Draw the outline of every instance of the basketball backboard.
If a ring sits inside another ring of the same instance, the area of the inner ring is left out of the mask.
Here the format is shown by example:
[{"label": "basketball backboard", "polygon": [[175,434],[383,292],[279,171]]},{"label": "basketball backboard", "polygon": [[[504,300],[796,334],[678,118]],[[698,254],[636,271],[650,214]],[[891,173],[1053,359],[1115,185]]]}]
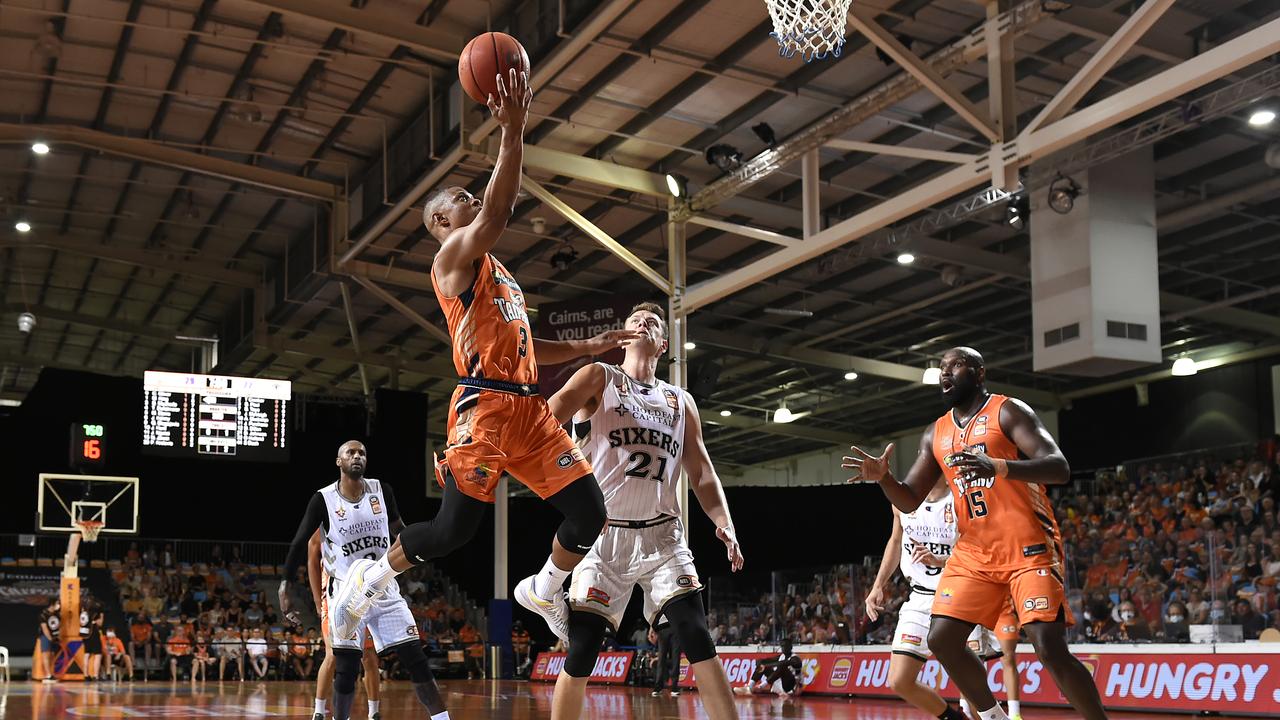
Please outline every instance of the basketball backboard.
[{"label": "basketball backboard", "polygon": [[73,523],[78,520],[95,520],[104,523],[101,533],[123,535],[137,534],[140,485],[138,477],[107,476],[42,473],[38,475],[38,488],[36,520],[38,532],[76,533],[81,532]]}]

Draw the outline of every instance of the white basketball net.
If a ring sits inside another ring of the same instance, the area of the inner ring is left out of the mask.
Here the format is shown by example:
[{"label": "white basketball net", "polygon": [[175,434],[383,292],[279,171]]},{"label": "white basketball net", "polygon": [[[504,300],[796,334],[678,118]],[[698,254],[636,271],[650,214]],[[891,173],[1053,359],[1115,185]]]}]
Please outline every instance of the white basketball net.
[{"label": "white basketball net", "polygon": [[828,56],[839,57],[845,42],[845,29],[851,0],[765,0],[774,28],[772,35],[778,42],[780,55],[790,58],[800,53],[807,63]]}]

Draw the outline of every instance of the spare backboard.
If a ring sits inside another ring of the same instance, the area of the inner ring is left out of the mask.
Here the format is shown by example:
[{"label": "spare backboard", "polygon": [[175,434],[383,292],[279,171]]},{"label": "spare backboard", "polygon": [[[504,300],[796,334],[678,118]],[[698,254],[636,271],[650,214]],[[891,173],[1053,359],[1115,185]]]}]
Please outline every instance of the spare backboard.
[{"label": "spare backboard", "polygon": [[37,518],[37,532],[79,533],[79,529],[74,526],[74,520],[96,520],[104,523],[101,534],[136,535],[139,530],[139,505],[140,487],[139,478],[133,477],[42,473],[38,475]]}]

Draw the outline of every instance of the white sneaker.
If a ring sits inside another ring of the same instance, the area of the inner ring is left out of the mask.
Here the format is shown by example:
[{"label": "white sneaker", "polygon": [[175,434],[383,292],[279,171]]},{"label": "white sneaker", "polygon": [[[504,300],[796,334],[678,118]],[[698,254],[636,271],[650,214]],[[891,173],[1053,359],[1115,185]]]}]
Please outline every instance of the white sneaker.
[{"label": "white sneaker", "polygon": [[522,607],[543,617],[554,634],[561,640],[568,644],[567,622],[568,618],[568,608],[562,597],[556,597],[548,600],[538,597],[533,590],[534,576],[529,576],[519,582],[515,589],[515,596],[517,601]]},{"label": "white sneaker", "polygon": [[382,595],[382,591],[369,586],[365,583],[365,574],[375,565],[375,561],[361,558],[353,562],[349,568],[346,581],[340,583],[338,591],[330,607],[332,638],[346,638],[354,636],[358,623],[370,609],[374,601]]}]

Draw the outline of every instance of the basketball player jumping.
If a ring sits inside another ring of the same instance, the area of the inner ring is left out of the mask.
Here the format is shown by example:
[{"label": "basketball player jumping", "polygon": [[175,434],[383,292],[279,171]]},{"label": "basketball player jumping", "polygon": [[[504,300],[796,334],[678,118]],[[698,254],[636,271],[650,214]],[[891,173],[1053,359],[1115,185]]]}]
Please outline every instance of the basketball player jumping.
[{"label": "basketball player jumping", "polygon": [[526,75],[511,71],[507,79],[497,76],[498,96],[487,103],[501,127],[501,143],[494,171],[482,201],[460,187],[450,187],[432,192],[423,213],[424,226],[441,244],[431,268],[433,286],[448,323],[459,384],[452,397],[444,456],[436,465],[437,479],[444,489],[443,502],[434,520],[408,525],[388,553],[375,563],[359,559],[351,567],[350,578],[332,604],[338,634],[347,634],[383,590],[412,565],[451,553],[472,539],[505,470],[560,511],[565,518],[553,539],[551,557],[541,571],[516,585],[516,600],[544,617],[558,637],[567,638],[567,613],[560,586],[597,539],[606,521],[604,499],[588,462],[548,409],[545,399],[538,395],[537,362],[556,364],[623,346],[636,336],[631,331],[609,331],[587,341],[548,342],[531,336],[524,295],[510,272],[490,253],[510,220],[521,181],[524,129],[532,96]]},{"label": "basketball player jumping", "polygon": [[693,670],[707,714],[712,720],[737,718],[728,681],[707,626],[698,576],[681,521],[677,488],[682,467],[702,508],[715,525],[717,537],[725,544],[731,569],[737,572],[744,563],[724,493],[703,441],[698,410],[690,394],[655,377],[658,359],[668,349],[667,332],[662,309],[653,303],[637,304],[625,324],[640,337],[627,345],[621,367],[596,362],[580,369],[548,403],[558,422],[574,420],[586,439],[584,449],[597,471],[608,512],[608,527],[573,573],[569,594],[568,655],[557,680],[552,707],[552,720],[576,720],[581,716],[585,689],[606,633],[606,622],[617,630],[635,586],[644,592],[644,615],[652,627],[662,615],[670,621]]},{"label": "basketball player jumping", "polygon": [[904,482],[896,479],[888,467],[892,444],[877,458],[854,446],[842,465],[855,471],[852,481],[877,482],[894,506],[905,513],[915,511],[934,488],[940,474],[949,483],[957,510],[960,537],[942,573],[933,605],[928,644],[963,693],[976,705],[981,720],[1004,720],[1008,717],[991,694],[982,665],[967,649],[965,640],[975,625],[995,627],[1006,598],[1012,596],[1016,612],[1039,657],[1071,705],[1087,720],[1107,718],[1090,672],[1069,652],[1065,631],[1073,619],[1064,597],[1062,540],[1044,486],[1068,483],[1070,471],[1066,458],[1032,409],[1020,401],[986,391],[984,362],[978,351],[960,346],[942,354],[940,385],[945,403],[952,409],[923,432],[920,451]]},{"label": "basketball player jumping", "polygon": [[[871,591],[866,597],[866,614],[874,621],[884,609],[884,593],[897,567],[912,590],[908,599],[899,610],[899,619],[894,631],[889,671],[889,684],[899,696],[929,714],[945,720],[964,720],[966,716],[947,703],[934,689],[919,682],[917,676],[930,655],[928,636],[931,608],[943,569],[954,548],[958,533],[953,501],[944,479],[939,475],[938,482],[915,511],[904,513],[893,508],[893,528]],[[996,653],[986,628],[976,625],[968,639],[970,647],[986,660]]]},{"label": "basketball player jumping", "polygon": [[[357,558],[369,562],[384,555],[391,544],[390,537],[403,527],[391,488],[378,480],[366,478],[367,454],[363,443],[352,440],[339,447],[336,463],[340,470],[339,480],[314,493],[288,551],[285,575],[278,592],[282,612],[289,616],[288,583],[302,564],[310,538],[319,527],[323,533],[322,560],[328,581],[320,607],[323,614],[327,605],[330,612],[336,591],[347,582]],[[362,640],[366,630],[371,634],[378,655],[394,651],[402,665],[408,670],[416,696],[427,709],[432,720],[448,720],[448,713],[423,651],[415,620],[394,581],[384,588],[365,618],[343,633],[337,629],[330,613],[329,641],[334,659],[334,720],[349,720],[362,656]]]},{"label": "basketball player jumping", "polygon": [[[325,589],[329,583],[329,577],[322,568],[322,551],[323,534],[321,529],[316,529],[308,543],[307,556],[307,577],[314,603],[321,620],[321,634],[325,649],[325,655],[318,669],[313,720],[325,720],[328,699],[332,691],[334,678],[334,657],[330,639],[327,603],[328,595]],[[362,657],[364,683],[368,700],[368,720],[380,720],[380,698],[381,680],[379,672],[379,661],[371,642],[371,638],[366,630]]]}]

